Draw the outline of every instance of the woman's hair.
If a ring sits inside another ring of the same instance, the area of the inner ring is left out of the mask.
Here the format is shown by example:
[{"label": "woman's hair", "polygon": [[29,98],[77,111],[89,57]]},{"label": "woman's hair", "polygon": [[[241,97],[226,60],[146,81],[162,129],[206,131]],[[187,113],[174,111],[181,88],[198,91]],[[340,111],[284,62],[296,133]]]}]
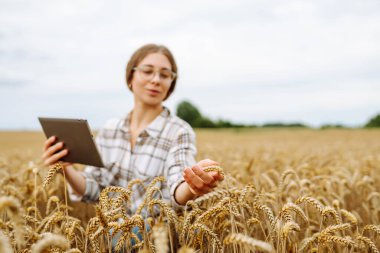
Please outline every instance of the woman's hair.
[{"label": "woman's hair", "polygon": [[135,67],[148,55],[154,53],[160,53],[166,56],[171,64],[172,70],[174,72],[177,74],[175,79],[172,82],[168,92],[164,100],[165,100],[171,95],[174,90],[178,76],[177,66],[174,58],[172,54],[167,47],[166,47],[162,45],[151,44],[147,44],[137,49],[131,57],[127,65],[126,70],[126,81],[129,89],[132,91],[131,85],[130,83],[132,79],[134,70],[132,69]]}]

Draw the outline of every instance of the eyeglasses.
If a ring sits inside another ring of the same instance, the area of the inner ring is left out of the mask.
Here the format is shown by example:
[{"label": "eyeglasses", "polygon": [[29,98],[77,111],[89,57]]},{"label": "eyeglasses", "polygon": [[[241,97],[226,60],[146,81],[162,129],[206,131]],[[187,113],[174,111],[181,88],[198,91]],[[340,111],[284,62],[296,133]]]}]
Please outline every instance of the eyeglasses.
[{"label": "eyeglasses", "polygon": [[141,78],[147,81],[149,81],[153,79],[156,73],[158,73],[159,77],[162,82],[170,82],[174,80],[176,76],[176,73],[168,69],[155,69],[154,67],[146,65],[142,65],[144,66],[134,67],[133,69],[134,71],[138,71],[140,75]]}]

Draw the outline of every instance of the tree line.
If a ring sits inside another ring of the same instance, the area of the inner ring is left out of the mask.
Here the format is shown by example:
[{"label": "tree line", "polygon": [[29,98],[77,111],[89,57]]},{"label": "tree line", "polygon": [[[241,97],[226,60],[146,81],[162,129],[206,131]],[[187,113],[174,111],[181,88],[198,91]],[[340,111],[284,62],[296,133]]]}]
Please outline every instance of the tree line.
[{"label": "tree line", "polygon": [[[269,123],[261,125],[249,124],[238,124],[227,120],[221,119],[215,121],[201,114],[200,110],[195,106],[188,101],[183,101],[177,105],[176,112],[177,116],[189,123],[192,127],[197,128],[254,128],[258,127],[277,128],[285,127],[288,128],[310,128],[309,126],[302,123],[285,123],[279,122]],[[380,127],[380,113],[369,120],[363,127],[368,128]],[[334,128],[347,128],[346,126],[339,124],[327,124],[320,127],[321,129]]]}]

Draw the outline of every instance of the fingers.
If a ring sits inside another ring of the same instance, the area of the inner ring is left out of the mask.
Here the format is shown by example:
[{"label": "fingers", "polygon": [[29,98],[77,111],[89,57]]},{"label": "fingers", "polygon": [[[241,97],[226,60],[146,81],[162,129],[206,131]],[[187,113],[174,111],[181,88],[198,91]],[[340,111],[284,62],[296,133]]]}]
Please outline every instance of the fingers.
[{"label": "fingers", "polygon": [[211,166],[215,165],[219,165],[219,163],[210,159],[206,159],[199,161],[197,164],[198,166],[203,167]]},{"label": "fingers", "polygon": [[66,149],[64,149],[57,153],[48,157],[47,159],[44,159],[44,164],[47,165],[51,165],[59,161],[60,159],[68,154],[68,150]]},{"label": "fingers", "polygon": [[52,136],[46,140],[44,144],[42,152],[43,150],[43,152],[45,151],[56,141],[56,137],[54,136]]},{"label": "fingers", "polygon": [[63,150],[64,144],[63,142],[59,142],[53,145],[52,145],[56,139],[56,137],[52,136],[45,142],[44,147],[44,151],[41,158],[44,162],[45,165],[50,165],[55,163],[59,161],[60,159],[68,154],[68,150],[66,149]]},{"label": "fingers", "polygon": [[190,187],[193,193],[197,194],[195,195],[201,195],[210,192],[212,189],[196,174],[195,174],[193,170],[189,168],[186,168],[184,171],[184,178]]},{"label": "fingers", "polygon": [[216,171],[211,171],[213,172],[209,172],[216,181],[222,181],[224,180],[224,176],[223,175]]},{"label": "fingers", "polygon": [[42,160],[43,159],[47,158],[55,153],[59,150],[63,148],[64,145],[63,142],[58,142],[60,143],[57,143],[52,146],[48,147],[45,151],[42,156]]},{"label": "fingers", "polygon": [[215,181],[214,177],[209,173],[203,171],[199,166],[196,165],[192,167],[192,170],[196,176],[197,175],[206,185],[210,185],[214,183]]},{"label": "fingers", "polygon": [[[216,166],[220,165],[220,163],[212,160],[210,159],[205,159],[198,162],[197,165],[201,167]],[[218,172],[214,171],[215,172],[209,172],[214,179],[214,180],[219,181],[223,181],[225,177]]]}]

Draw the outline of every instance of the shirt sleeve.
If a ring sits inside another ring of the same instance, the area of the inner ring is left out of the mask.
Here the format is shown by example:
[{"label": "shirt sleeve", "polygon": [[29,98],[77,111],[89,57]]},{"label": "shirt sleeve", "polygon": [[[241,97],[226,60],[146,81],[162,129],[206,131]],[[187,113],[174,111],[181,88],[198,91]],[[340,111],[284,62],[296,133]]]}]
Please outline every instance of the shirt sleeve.
[{"label": "shirt sleeve", "polygon": [[176,189],[184,180],[182,173],[184,168],[193,166],[197,162],[195,161],[196,151],[196,140],[194,131],[190,128],[191,129],[186,129],[179,132],[176,137],[169,152],[168,157],[166,163],[167,173],[166,177],[171,197],[170,201],[173,208],[178,209],[182,206],[176,202],[174,195]]},{"label": "shirt sleeve", "polygon": [[68,188],[69,196],[72,201],[76,201],[93,202],[98,201],[100,193],[105,187],[109,186],[115,175],[112,171],[112,164],[107,163],[108,159],[107,154],[104,149],[105,135],[106,130],[101,129],[98,133],[95,139],[95,142],[104,163],[107,168],[103,168],[91,166],[86,166],[84,171],[80,173],[84,176],[86,185],[85,189],[85,193],[81,196],[74,192],[70,186]]}]

